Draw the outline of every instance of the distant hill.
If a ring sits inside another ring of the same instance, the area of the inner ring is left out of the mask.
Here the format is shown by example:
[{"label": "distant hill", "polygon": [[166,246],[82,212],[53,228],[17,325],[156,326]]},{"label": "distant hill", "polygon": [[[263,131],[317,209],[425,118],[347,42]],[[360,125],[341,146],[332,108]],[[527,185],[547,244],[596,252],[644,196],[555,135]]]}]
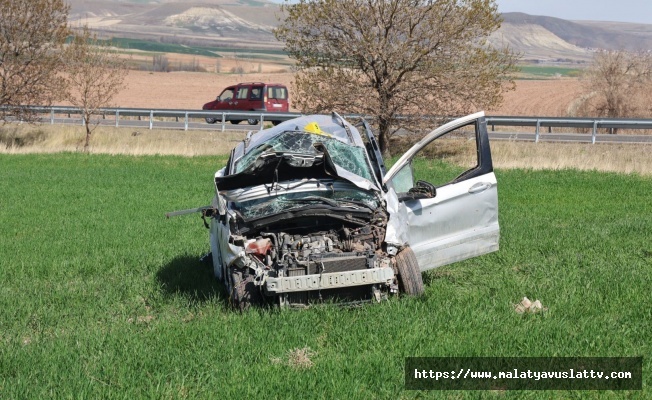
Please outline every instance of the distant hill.
[{"label": "distant hill", "polygon": [[279,6],[266,0],[207,0],[195,2],[134,0],[119,1],[71,0],[70,22],[72,26],[87,24],[104,36],[127,37],[173,43],[245,48],[281,48],[282,44],[278,43],[272,33],[272,29],[277,23],[277,16],[281,10]]},{"label": "distant hill", "polygon": [[545,29],[568,43],[582,48],[639,51],[652,50],[652,25],[605,22],[579,21],[570,21],[562,19],[544,16],[534,16],[522,13],[505,13],[503,16],[505,24],[518,26],[536,25]]},{"label": "distant hill", "polygon": [[[124,37],[170,43],[244,49],[280,49],[284,46],[276,40],[271,30],[277,25],[280,6],[267,0],[208,0],[187,2],[162,0],[125,0],[101,1],[71,0],[70,22],[72,26],[87,24],[104,36]],[[503,25],[500,30],[492,35],[491,42],[497,46],[508,45],[522,54],[524,60],[539,62],[587,62],[596,49],[652,50],[652,25],[585,21],[570,21],[557,18],[516,13],[505,13]]]}]

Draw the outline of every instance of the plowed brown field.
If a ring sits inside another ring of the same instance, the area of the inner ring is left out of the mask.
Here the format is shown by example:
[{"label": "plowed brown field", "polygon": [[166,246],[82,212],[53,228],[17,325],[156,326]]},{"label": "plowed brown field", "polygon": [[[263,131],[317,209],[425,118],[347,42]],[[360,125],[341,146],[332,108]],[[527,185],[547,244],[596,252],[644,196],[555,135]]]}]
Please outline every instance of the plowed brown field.
[{"label": "plowed brown field", "polygon": [[581,92],[581,82],[577,79],[558,79],[554,80],[526,80],[516,81],[516,90],[508,93],[504,97],[504,101],[501,106],[487,111],[489,115],[530,116],[539,116],[566,117],[570,116],[569,111],[576,99],[580,98]]},{"label": "plowed brown field", "polygon": [[[204,103],[214,99],[224,87],[240,82],[256,81],[282,83],[290,86],[292,79],[292,73],[232,74],[225,74],[182,72],[172,72],[168,73],[140,71],[130,71],[126,81],[127,86],[114,100],[113,105],[117,107],[185,109],[200,109]],[[518,80],[516,90],[506,94],[504,104],[497,108],[485,110],[490,115],[539,116],[569,116],[568,109],[580,93],[580,82],[576,79],[559,79],[555,80]]]}]

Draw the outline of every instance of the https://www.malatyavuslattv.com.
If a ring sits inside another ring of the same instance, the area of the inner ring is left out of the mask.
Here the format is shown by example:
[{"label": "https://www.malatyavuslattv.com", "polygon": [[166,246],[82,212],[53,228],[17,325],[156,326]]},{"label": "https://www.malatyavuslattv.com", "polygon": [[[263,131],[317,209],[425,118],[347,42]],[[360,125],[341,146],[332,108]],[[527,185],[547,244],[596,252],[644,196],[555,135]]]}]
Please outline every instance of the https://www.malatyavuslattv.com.
[{"label": "https://www.malatyavuslattv.com", "polygon": [[565,389],[588,390],[642,390],[642,357],[601,358],[579,357],[522,358],[470,357],[437,357],[435,358],[406,358],[405,381],[407,389],[432,390],[554,390]]}]

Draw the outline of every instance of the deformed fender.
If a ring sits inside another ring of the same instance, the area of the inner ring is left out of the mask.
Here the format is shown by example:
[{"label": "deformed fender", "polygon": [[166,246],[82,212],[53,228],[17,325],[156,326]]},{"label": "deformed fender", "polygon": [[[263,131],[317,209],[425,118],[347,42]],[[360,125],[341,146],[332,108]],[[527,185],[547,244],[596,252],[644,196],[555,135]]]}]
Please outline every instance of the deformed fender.
[{"label": "deformed fender", "polygon": [[389,189],[385,196],[389,218],[386,231],[385,242],[390,245],[393,245],[400,248],[408,244],[408,214],[404,203],[399,202],[396,192],[393,188],[389,188]]},{"label": "deformed fender", "polygon": [[235,266],[241,268],[247,266],[245,249],[239,246],[233,245],[229,243],[222,251],[223,261],[227,267]]}]

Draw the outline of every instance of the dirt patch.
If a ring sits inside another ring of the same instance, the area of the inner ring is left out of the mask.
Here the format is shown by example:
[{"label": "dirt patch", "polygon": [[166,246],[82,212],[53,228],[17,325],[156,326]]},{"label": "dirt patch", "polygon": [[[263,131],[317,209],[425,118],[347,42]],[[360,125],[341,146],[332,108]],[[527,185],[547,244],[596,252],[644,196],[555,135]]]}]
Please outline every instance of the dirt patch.
[{"label": "dirt patch", "polygon": [[[114,105],[120,107],[186,109],[200,109],[203,104],[214,99],[224,87],[241,82],[268,82],[281,83],[289,86],[293,79],[293,73],[254,73],[236,74],[189,72],[162,72],[130,71],[126,79],[126,88],[115,98]],[[542,116],[565,117],[569,116],[568,111],[575,99],[580,95],[581,87],[579,79],[558,79],[554,80],[531,80],[517,81],[516,90],[506,94],[504,103],[500,107],[484,110],[490,115],[531,116]],[[254,67],[253,63],[244,67]],[[229,67],[225,64],[223,68]]]},{"label": "dirt patch", "polygon": [[499,107],[486,110],[488,115],[515,116],[568,117],[571,108],[574,102],[581,94],[582,89],[580,79],[569,79],[541,80],[524,80],[516,82],[516,90],[508,93],[504,97],[504,103]]},{"label": "dirt patch", "polygon": [[201,109],[202,105],[215,99],[218,94],[227,86],[242,82],[271,82],[289,85],[292,80],[292,73],[230,74],[223,74],[192,72],[164,72],[130,71],[125,82],[127,87],[114,100],[114,106],[125,108],[183,109]]}]

